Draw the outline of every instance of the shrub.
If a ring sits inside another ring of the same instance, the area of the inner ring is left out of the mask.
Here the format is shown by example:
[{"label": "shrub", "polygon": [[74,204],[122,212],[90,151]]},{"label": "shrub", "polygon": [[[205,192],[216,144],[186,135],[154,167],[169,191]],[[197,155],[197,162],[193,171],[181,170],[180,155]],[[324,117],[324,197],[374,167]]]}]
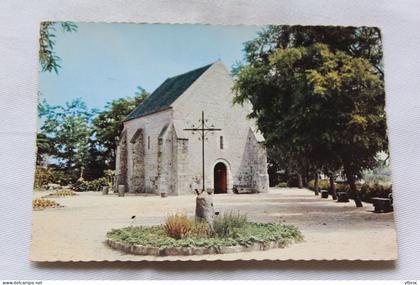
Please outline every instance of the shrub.
[{"label": "shrub", "polygon": [[196,221],[192,221],[192,226],[188,234],[187,233],[187,237],[196,238],[206,238],[212,236],[212,230],[209,224],[205,222]]},{"label": "shrub", "polygon": [[212,230],[209,224],[205,222],[201,222],[187,217],[186,214],[178,214],[170,215],[165,219],[164,229],[167,236],[175,239],[190,238],[206,238],[212,236]]},{"label": "shrub", "polygon": [[248,221],[247,220],[247,216],[245,215],[241,215],[238,210],[238,212],[235,212],[231,211],[227,213],[225,213],[221,216],[218,216],[214,219],[213,226],[215,232],[218,236],[225,237],[230,236],[237,232],[238,229],[241,228],[245,227]]},{"label": "shrub", "polygon": [[286,182],[281,182],[276,186],[278,187],[282,187],[283,188],[288,187],[288,183]]},{"label": "shrub", "polygon": [[60,206],[57,202],[50,200],[42,198],[37,198],[39,199],[34,199],[32,202],[33,209],[35,210],[39,210],[49,208],[54,208]]},{"label": "shrub", "polygon": [[37,166],[36,168],[34,184],[35,188],[40,188],[50,183],[58,184],[62,185],[66,185],[70,184],[75,181],[75,177],[73,175],[66,172],[62,170],[58,170],[50,168],[42,168],[44,167]]},{"label": "shrub", "polygon": [[108,179],[104,177],[102,177],[97,179],[89,181],[81,180],[77,181],[73,187],[73,190],[80,192],[91,191],[100,191],[102,186],[108,186],[109,184]]},{"label": "shrub", "polygon": [[167,236],[171,237],[175,239],[180,239],[186,237],[191,230],[192,226],[192,221],[184,214],[173,214],[175,215],[170,215],[166,218],[164,228],[167,235]]},{"label": "shrub", "polygon": [[[327,179],[319,179],[318,186],[319,190],[329,190],[329,180]],[[315,188],[315,180],[313,179],[308,182],[307,187],[312,190],[316,189]]]},{"label": "shrub", "polygon": [[372,198],[375,197],[388,198],[390,193],[392,193],[392,186],[390,185],[385,185],[377,183],[366,183],[361,186],[360,194],[361,192],[361,197],[362,201],[368,202],[372,202]]}]

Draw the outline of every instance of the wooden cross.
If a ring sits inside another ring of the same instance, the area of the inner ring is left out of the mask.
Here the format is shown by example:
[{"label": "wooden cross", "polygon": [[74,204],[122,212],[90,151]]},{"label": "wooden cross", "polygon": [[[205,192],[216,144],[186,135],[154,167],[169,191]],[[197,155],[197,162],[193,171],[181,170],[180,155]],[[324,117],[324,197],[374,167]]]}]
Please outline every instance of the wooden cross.
[{"label": "wooden cross", "polygon": [[203,179],[202,192],[206,191],[205,190],[205,152],[204,141],[208,132],[218,131],[222,131],[221,130],[220,128],[214,128],[214,126],[213,125],[209,127],[206,125],[206,121],[208,121],[204,119],[204,111],[202,111],[202,118],[198,121],[201,126],[195,127],[193,124],[192,128],[187,128],[183,130],[188,131],[197,132],[201,133],[202,149],[202,175]]}]

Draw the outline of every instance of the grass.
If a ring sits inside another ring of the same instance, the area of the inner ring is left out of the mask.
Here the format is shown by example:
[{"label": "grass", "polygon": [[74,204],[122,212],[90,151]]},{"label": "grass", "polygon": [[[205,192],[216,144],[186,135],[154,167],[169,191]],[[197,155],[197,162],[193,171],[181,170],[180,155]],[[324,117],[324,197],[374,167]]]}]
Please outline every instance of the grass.
[{"label": "grass", "polygon": [[303,237],[299,230],[294,225],[288,225],[269,223],[257,223],[245,222],[242,226],[224,234],[216,233],[211,236],[204,237],[202,236],[190,236],[178,239],[168,236],[165,230],[165,225],[132,227],[128,227],[120,229],[114,229],[107,233],[107,237],[112,240],[133,245],[139,245],[143,246],[158,247],[160,250],[171,247],[193,247],[218,248],[222,246],[231,246],[240,245],[247,246],[257,242],[264,244],[273,241],[280,241],[285,246],[293,241],[298,242],[303,240]]}]

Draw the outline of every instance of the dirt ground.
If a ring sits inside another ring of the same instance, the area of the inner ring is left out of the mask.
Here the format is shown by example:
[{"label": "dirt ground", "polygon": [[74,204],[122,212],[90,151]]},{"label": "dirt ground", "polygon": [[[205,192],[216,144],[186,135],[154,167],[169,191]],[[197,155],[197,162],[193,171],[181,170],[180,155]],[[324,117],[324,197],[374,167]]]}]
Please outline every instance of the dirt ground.
[{"label": "dirt ground", "polygon": [[[110,248],[105,242],[106,232],[113,228],[130,226],[132,216],[137,215],[133,225],[149,225],[162,223],[168,213],[183,212],[194,216],[195,196],[181,196],[162,198],[155,196],[127,195],[123,198],[113,194],[104,196],[99,192],[80,193],[76,196],[63,198],[51,198],[65,207],[33,212],[31,261],[74,261],[155,260],[233,260],[238,259],[247,260],[251,259],[260,260],[268,259],[275,260],[345,259],[352,260],[392,260],[397,258],[397,244],[392,213],[380,214],[373,213],[373,205],[364,202],[364,208],[356,208],[353,202],[345,203],[337,203],[330,199],[322,199],[307,189],[287,188],[273,188],[266,194],[222,194],[213,196],[216,211],[238,210],[242,213],[246,213],[250,221],[273,222],[281,222],[298,226],[305,238],[304,242],[290,245],[286,248],[235,254],[220,254],[216,255],[155,257],[130,255]],[[47,192],[34,192],[34,198],[42,196]]]}]

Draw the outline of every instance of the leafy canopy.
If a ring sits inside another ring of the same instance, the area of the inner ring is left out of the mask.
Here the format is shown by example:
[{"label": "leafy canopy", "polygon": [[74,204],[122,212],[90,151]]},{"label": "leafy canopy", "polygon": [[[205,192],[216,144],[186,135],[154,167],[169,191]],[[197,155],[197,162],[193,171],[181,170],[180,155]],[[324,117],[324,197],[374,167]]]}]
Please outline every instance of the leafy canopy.
[{"label": "leafy canopy", "polygon": [[256,119],[258,126],[265,136],[269,153],[276,155],[286,168],[302,171],[322,170],[326,173],[333,172],[343,167],[350,176],[359,174],[361,170],[371,168],[375,163],[375,156],[378,152],[387,150],[387,143],[384,106],[383,74],[381,60],[382,56],[379,30],[372,28],[304,27],[272,26],[261,32],[257,38],[245,44],[246,61],[241,68],[237,68],[235,88],[237,92],[235,100],[238,104],[247,100],[253,104],[253,110],[250,116]]}]

